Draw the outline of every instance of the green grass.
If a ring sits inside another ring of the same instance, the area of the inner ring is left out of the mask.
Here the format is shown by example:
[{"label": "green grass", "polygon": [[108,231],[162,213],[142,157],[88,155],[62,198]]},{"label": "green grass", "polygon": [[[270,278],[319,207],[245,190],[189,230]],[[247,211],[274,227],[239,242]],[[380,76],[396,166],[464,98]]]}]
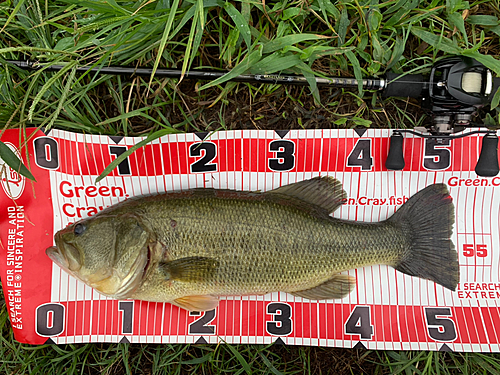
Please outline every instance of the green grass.
[{"label": "green grass", "polygon": [[[227,78],[233,74],[286,72],[306,75],[373,76],[389,71],[426,74],[435,60],[448,55],[459,54],[476,58],[499,74],[500,34],[500,1],[330,0],[265,2],[259,1],[176,0],[136,1],[108,0],[8,0],[0,3],[0,62],[6,59],[28,59],[39,64],[40,70],[24,71],[11,66],[0,70],[0,135],[6,128],[53,127],[78,132],[128,136],[149,135],[151,139],[160,134],[179,131],[242,129],[330,128],[362,126],[383,127],[411,127],[420,125],[427,120],[415,102],[392,98],[384,99],[372,92],[351,92],[330,88],[317,88],[311,79],[310,87],[286,87],[275,85],[255,85],[221,81],[209,83],[159,79],[155,77],[134,78],[75,73],[75,66],[123,65],[178,68],[185,70],[201,67],[231,71]],[[6,311],[3,305],[0,312],[1,341],[0,350],[0,374],[88,373],[129,374],[185,373],[352,374],[360,373],[407,374],[500,374],[500,357],[495,354],[471,354],[424,352],[381,352],[301,347],[252,346],[128,345],[122,344],[43,346],[35,347],[14,342]],[[66,65],[59,73],[48,72],[43,68],[55,64]],[[498,115],[493,111],[488,118],[488,125],[498,125]]]},{"label": "green grass", "polygon": [[[461,0],[435,1],[400,0],[385,1],[283,1],[264,5],[259,1],[224,2],[220,0],[152,1],[9,0],[0,3],[0,59],[28,59],[40,63],[38,71],[23,71],[12,66],[0,71],[0,119],[5,127],[44,126],[90,133],[135,135],[167,128],[182,131],[241,127],[241,122],[261,128],[268,127],[269,117],[251,113],[234,116],[235,104],[242,95],[249,105],[268,99],[288,102],[285,106],[268,106],[274,113],[274,118],[283,118],[287,128],[304,126],[305,118],[289,112],[292,101],[325,119],[320,126],[389,125],[393,127],[401,126],[408,118],[393,114],[394,99],[383,100],[370,94],[342,95],[334,89],[318,90],[314,83],[307,89],[278,87],[274,85],[223,84],[231,75],[243,73],[271,73],[283,70],[312,77],[316,75],[371,76],[390,70],[401,72],[427,72],[435,60],[445,54],[459,54],[475,57],[500,74],[500,63],[491,56],[498,54],[499,1],[466,2]],[[197,84],[148,77],[131,79],[90,74],[76,75],[73,67],[84,65],[99,67],[109,64],[194,69],[201,66],[232,71],[220,81]],[[57,73],[43,71],[45,66],[64,64],[65,68]]]}]

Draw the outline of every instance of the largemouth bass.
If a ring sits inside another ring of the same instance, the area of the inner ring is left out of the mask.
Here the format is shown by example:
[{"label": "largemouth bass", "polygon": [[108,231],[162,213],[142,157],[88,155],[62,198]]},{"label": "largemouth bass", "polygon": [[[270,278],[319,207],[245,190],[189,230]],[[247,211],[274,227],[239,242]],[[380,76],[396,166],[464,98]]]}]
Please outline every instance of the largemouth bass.
[{"label": "largemouth bass", "polygon": [[312,300],[344,298],[356,285],[355,278],[340,272],[361,267],[379,264],[389,265],[406,274],[430,280],[454,291],[460,278],[457,253],[450,238],[454,221],[454,206],[445,184],[431,185],[414,195],[388,221],[369,223],[339,220],[329,215],[344,203],[347,196],[339,181],[330,177],[320,177],[288,185],[265,193],[207,189],[195,189],[127,200],[57,232],[55,236],[56,247],[47,248],[47,255],[67,272],[104,295],[119,299],[135,299],[159,302],[169,302],[188,310],[203,311],[216,308],[220,296],[243,295],[257,295],[281,291]]}]

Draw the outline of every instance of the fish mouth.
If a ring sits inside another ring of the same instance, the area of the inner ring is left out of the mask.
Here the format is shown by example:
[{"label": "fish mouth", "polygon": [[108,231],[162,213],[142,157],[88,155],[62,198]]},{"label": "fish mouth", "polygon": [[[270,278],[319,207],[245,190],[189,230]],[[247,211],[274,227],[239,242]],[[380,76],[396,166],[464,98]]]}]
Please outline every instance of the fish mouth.
[{"label": "fish mouth", "polygon": [[66,269],[70,268],[69,267],[69,263],[65,257],[64,257],[56,246],[53,246],[46,249],[46,255],[55,263],[60,267]]},{"label": "fish mouth", "polygon": [[76,272],[80,270],[82,265],[82,261],[80,253],[76,247],[65,241],[64,241],[62,237],[67,230],[56,233],[55,240],[56,246],[53,246],[46,249],[46,255],[59,266],[64,269],[71,272]]},{"label": "fish mouth", "polygon": [[72,276],[79,280],[81,280],[73,270],[71,265],[72,263],[76,265],[76,270],[80,270],[81,266],[71,258],[71,262],[65,255],[64,251],[61,251],[61,248],[57,246],[53,246],[46,249],[46,255],[57,265],[67,273]]}]

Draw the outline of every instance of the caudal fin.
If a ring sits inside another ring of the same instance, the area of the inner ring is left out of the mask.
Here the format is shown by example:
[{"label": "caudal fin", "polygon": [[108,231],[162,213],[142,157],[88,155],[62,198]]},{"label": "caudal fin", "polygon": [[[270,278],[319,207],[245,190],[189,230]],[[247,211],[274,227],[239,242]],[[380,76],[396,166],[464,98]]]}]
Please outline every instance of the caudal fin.
[{"label": "caudal fin", "polygon": [[454,206],[451,197],[445,184],[436,184],[427,187],[410,198],[389,220],[400,225],[408,240],[409,248],[404,254],[395,268],[399,271],[409,275],[431,280],[455,292],[459,279],[459,271],[458,256],[453,243],[450,238],[454,222]]}]

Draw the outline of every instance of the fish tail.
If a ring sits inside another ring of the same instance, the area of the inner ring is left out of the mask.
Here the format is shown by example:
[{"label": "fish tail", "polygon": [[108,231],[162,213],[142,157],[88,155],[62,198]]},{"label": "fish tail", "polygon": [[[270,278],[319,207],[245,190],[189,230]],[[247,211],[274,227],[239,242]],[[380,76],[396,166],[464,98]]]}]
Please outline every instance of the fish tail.
[{"label": "fish tail", "polygon": [[388,221],[400,226],[405,234],[409,246],[394,266],[399,271],[409,275],[431,280],[455,292],[459,279],[459,271],[458,256],[451,238],[454,221],[454,206],[451,197],[445,184],[436,184],[427,187],[410,198]]}]

